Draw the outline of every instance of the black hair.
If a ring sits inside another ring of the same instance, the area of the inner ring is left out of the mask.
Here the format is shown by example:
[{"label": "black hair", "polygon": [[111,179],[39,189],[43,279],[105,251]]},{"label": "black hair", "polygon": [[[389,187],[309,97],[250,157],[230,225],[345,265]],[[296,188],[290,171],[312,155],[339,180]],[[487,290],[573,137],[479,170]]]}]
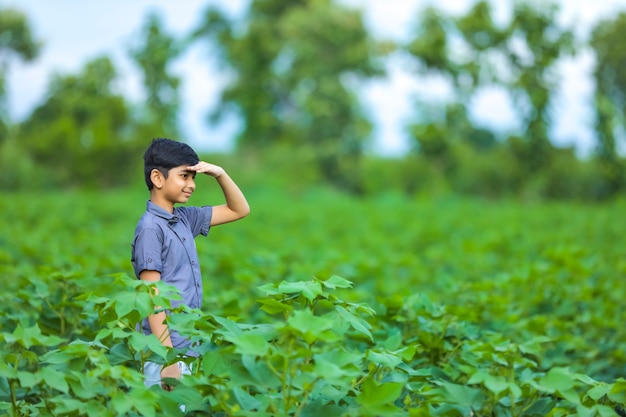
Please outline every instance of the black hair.
[{"label": "black hair", "polygon": [[153,184],[150,177],[153,169],[157,169],[167,178],[170,169],[182,165],[194,165],[199,162],[199,158],[195,151],[187,144],[166,138],[154,138],[144,154],[144,172],[146,184],[149,190],[152,190]]}]

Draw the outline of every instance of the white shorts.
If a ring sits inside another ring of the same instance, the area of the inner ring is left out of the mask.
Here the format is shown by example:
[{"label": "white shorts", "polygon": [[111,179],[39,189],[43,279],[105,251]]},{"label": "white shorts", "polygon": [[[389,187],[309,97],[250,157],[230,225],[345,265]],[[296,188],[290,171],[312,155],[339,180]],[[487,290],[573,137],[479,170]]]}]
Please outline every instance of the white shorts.
[{"label": "white shorts", "polygon": [[[152,362],[146,362],[144,365],[144,382],[147,387],[161,383],[161,372],[163,365]],[[191,368],[186,362],[179,361],[177,363],[181,372],[181,376],[187,375],[191,375]]]},{"label": "white shorts", "polygon": [[[151,362],[146,362],[144,365],[144,382],[147,387],[159,384],[160,386],[161,378],[161,372],[163,365]],[[181,361],[177,363],[181,372],[181,377],[184,377],[186,375],[191,375],[191,367],[186,363]],[[180,404],[179,407],[183,413],[187,410],[184,404]]]}]

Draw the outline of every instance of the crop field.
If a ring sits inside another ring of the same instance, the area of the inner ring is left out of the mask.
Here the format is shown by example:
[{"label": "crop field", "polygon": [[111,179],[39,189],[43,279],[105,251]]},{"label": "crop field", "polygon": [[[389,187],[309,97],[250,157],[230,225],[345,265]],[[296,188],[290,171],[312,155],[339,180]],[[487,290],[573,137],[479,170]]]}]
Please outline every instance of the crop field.
[{"label": "crop field", "polygon": [[[17,193],[0,198],[0,273],[2,278],[0,340],[0,414],[19,416],[135,416],[182,415],[179,406],[184,403],[187,415],[267,416],[619,416],[626,401],[626,226],[624,201],[599,204],[475,200],[447,197],[410,199],[393,193],[358,199],[320,188],[303,191],[253,189],[246,192],[253,212],[245,220],[213,228],[207,238],[197,238],[205,290],[203,310],[172,310],[169,325],[197,341],[202,357],[189,359],[194,373],[178,382],[173,392],[144,387],[140,370],[146,360],[174,362],[178,353],[161,348],[157,340],[140,335],[134,326],[158,305],[166,307],[170,289],[159,284],[160,295],[151,297],[151,286],[134,279],[130,263],[130,245],[136,221],[145,210],[146,190],[127,189],[103,192],[70,191],[47,194]],[[200,189],[189,204],[220,203]]]}]

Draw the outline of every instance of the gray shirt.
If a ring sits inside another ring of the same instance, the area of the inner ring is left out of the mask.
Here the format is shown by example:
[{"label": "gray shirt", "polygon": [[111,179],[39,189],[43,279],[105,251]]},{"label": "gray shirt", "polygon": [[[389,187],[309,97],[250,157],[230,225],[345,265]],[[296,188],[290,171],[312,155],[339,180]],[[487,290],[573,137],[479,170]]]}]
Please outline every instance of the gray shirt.
[{"label": "gray shirt", "polygon": [[[202,303],[202,284],[200,268],[197,251],[194,238],[200,234],[206,236],[209,232],[212,213],[212,206],[196,207],[175,207],[172,214],[148,200],[146,211],[137,224],[132,245],[132,252],[131,261],[136,275],[138,279],[143,270],[154,270],[160,272],[162,281],[177,288],[183,300],[172,300],[171,305],[175,307],[182,303],[192,308],[200,308]],[[191,343],[175,331],[170,331],[173,347],[180,349],[188,348]],[[148,320],[143,320],[142,327],[144,334],[151,334]]]}]

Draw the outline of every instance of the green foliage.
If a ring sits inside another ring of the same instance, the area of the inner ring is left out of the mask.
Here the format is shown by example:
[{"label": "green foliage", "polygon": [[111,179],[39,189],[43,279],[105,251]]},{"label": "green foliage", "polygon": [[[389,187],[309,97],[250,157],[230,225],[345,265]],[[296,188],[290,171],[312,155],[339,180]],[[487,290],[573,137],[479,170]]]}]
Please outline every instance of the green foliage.
[{"label": "green foliage", "polygon": [[27,62],[36,58],[41,48],[41,44],[33,35],[32,30],[25,14],[18,10],[10,8],[5,8],[0,11],[0,50],[3,56],[14,54]]},{"label": "green foliage", "polygon": [[511,47],[507,52],[513,75],[511,82],[512,89],[516,97],[525,105],[529,106],[529,110],[525,116],[525,133],[533,153],[533,158],[528,160],[528,169],[531,171],[540,167],[545,163],[549,163],[550,153],[550,144],[548,133],[551,123],[549,111],[552,97],[558,85],[559,77],[555,70],[555,66],[562,56],[571,54],[573,50],[573,33],[568,29],[561,28],[557,23],[556,17],[559,7],[554,3],[544,7],[538,8],[531,4],[523,2],[516,6],[510,29],[513,38],[522,40],[526,46],[526,52],[522,53]]},{"label": "green foliage", "polygon": [[12,59],[19,58],[26,62],[34,60],[39,53],[41,47],[41,43],[35,39],[29,22],[24,13],[16,9],[2,7],[0,10],[0,144],[2,144],[4,138],[8,136],[9,127],[7,99],[7,91],[6,80],[8,72],[8,67]]},{"label": "green foliage", "polygon": [[596,116],[596,129],[598,137],[597,157],[602,169],[601,176],[605,183],[604,194],[613,195],[622,190],[626,184],[625,168],[624,161],[620,160],[617,150],[617,143],[621,128],[622,136],[626,123],[626,76],[623,69],[626,61],[626,51],[621,43],[616,43],[626,26],[626,13],[620,13],[613,19],[599,22],[593,31],[590,44],[596,54],[596,66],[594,72],[594,77],[596,85],[595,106]]},{"label": "green foliage", "polygon": [[[17,194],[0,202],[0,208],[11,219],[0,233],[0,271],[6,288],[0,296],[4,317],[0,331],[0,409],[12,415],[182,415],[178,404],[185,404],[188,415],[261,416],[363,416],[436,415],[551,416],[566,415],[613,416],[625,397],[623,341],[622,285],[626,272],[621,246],[613,244],[624,235],[623,202],[597,205],[498,202],[443,198],[415,200],[391,193],[375,198],[352,198],[327,190],[283,192],[255,186],[248,194],[255,218],[213,230],[209,240],[198,240],[206,291],[203,310],[171,309],[169,325],[196,341],[201,358],[188,358],[193,374],[177,382],[173,392],[144,387],[141,369],[146,360],[171,364],[180,352],[162,347],[154,337],[141,336],[136,325],[159,305],[169,309],[173,288],[129,278],[128,244],[134,224],[143,209],[143,192],[128,190],[95,195],[83,192],[37,195],[37,204],[27,204],[33,195]],[[73,213],[69,216],[44,215],[41,206],[49,213]]]},{"label": "green foliage", "polygon": [[200,28],[195,32],[197,37],[208,38],[222,51],[225,60],[234,75],[233,81],[222,94],[222,103],[227,106],[234,106],[245,123],[238,141],[240,145],[258,148],[277,143],[288,144],[293,147],[304,147],[313,154],[320,173],[325,179],[343,189],[355,192],[361,192],[360,161],[364,144],[370,134],[371,126],[361,107],[355,91],[361,80],[382,73],[376,60],[380,53],[379,46],[373,41],[364,27],[362,12],[326,0],[293,2],[269,1],[253,1],[245,25],[227,24],[225,18],[212,10],[208,11]]},{"label": "green foliage", "polygon": [[21,146],[29,153],[37,164],[47,170],[49,182],[55,185],[92,187],[97,186],[108,186],[127,183],[129,174],[136,172],[134,162],[139,161],[143,145],[139,148],[129,135],[129,115],[125,99],[113,90],[117,72],[112,62],[108,57],[99,57],[88,63],[78,75],[56,76],[50,84],[46,101],[35,109],[28,119],[22,124],[17,136]]},{"label": "green foliage", "polygon": [[3,174],[0,178],[0,190],[12,190],[34,188],[41,188],[46,182],[45,178],[47,173],[36,164],[30,155],[23,150],[12,135],[9,135],[0,141],[0,165],[3,169]]},{"label": "green foliage", "polygon": [[180,82],[179,78],[170,74],[169,69],[174,59],[180,55],[183,50],[181,43],[162,31],[163,23],[159,15],[153,13],[147,17],[142,35],[143,44],[135,46],[129,53],[143,74],[143,81],[147,96],[146,105],[148,113],[143,121],[151,130],[157,127],[155,136],[163,137],[178,137],[179,130],[177,121],[179,105],[178,89]]},{"label": "green foliage", "polygon": [[[374,38],[364,23],[363,11],[333,0],[254,0],[240,19],[231,19],[218,9],[209,7],[188,36],[178,39],[167,32],[159,14],[149,14],[128,51],[142,73],[146,96],[145,103],[130,103],[117,88],[118,74],[113,62],[105,56],[91,60],[77,74],[53,75],[43,101],[19,126],[7,119],[8,112],[0,112],[0,164],[6,169],[0,185],[3,190],[55,187],[101,188],[134,182],[145,144],[154,136],[178,137],[179,77],[172,73],[172,66],[188,47],[202,41],[208,48],[213,66],[223,69],[229,81],[210,120],[233,114],[243,122],[234,157],[273,167],[271,176],[257,166],[251,170],[271,182],[295,191],[325,183],[355,194],[392,191],[414,195],[455,193],[499,197],[600,200],[619,196],[626,183],[624,158],[618,151],[625,125],[622,33],[624,13],[598,23],[588,43],[576,42],[571,29],[560,25],[557,3],[539,5],[530,1],[515,2],[508,22],[496,18],[492,1],[477,1],[464,13],[451,16],[432,6],[417,13],[412,38],[399,45]],[[358,94],[363,86],[375,77],[383,76],[390,52],[395,60],[401,58],[421,81],[445,80],[453,94],[444,104],[421,100],[415,104],[415,118],[406,122],[406,130],[413,143],[413,154],[390,160],[366,154],[373,127]],[[597,151],[593,161],[578,158],[570,149],[557,149],[551,142],[553,97],[559,86],[558,68],[563,58],[590,46],[598,59],[594,74],[597,88],[593,104],[596,114]],[[32,33],[27,17],[17,10],[4,9],[0,11],[0,102],[4,93],[3,81],[12,59],[34,60],[41,46]],[[495,88],[514,98],[522,129],[501,135],[472,121],[471,110],[477,96]]]},{"label": "green foliage", "polygon": [[[552,157],[557,153],[551,144],[548,133],[551,125],[550,114],[551,101],[558,85],[558,76],[555,71],[556,65],[562,57],[574,52],[573,35],[569,29],[560,27],[556,20],[558,9],[555,4],[539,7],[529,2],[516,3],[511,20],[500,27],[494,21],[492,8],[487,1],[479,1],[463,16],[453,17],[431,8],[424,10],[418,20],[414,37],[404,48],[408,55],[418,62],[426,75],[436,75],[448,80],[453,90],[452,104],[447,105],[445,118],[435,118],[424,109],[429,106],[419,105],[418,123],[413,123],[410,127],[411,136],[419,143],[418,150],[440,165],[453,166],[451,150],[454,141],[465,141],[484,149],[495,144],[496,138],[493,133],[474,126],[467,116],[473,98],[485,87],[501,87],[516,100],[523,126],[521,136],[528,151],[521,161],[525,176],[532,176],[543,171],[549,174]],[[499,164],[494,160],[489,160],[495,169]]]}]

